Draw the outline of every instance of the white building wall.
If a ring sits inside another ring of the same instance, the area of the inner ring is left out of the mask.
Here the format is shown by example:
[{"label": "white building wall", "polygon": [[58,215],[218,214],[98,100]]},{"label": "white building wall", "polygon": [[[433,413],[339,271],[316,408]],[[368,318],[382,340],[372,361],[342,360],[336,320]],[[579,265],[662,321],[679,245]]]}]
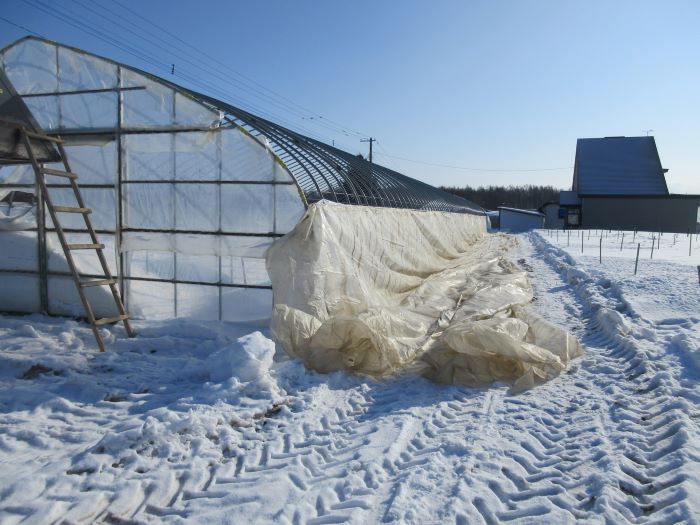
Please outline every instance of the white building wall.
[{"label": "white building wall", "polygon": [[538,214],[500,209],[500,230],[504,232],[520,232],[543,228],[545,218],[543,214]]}]

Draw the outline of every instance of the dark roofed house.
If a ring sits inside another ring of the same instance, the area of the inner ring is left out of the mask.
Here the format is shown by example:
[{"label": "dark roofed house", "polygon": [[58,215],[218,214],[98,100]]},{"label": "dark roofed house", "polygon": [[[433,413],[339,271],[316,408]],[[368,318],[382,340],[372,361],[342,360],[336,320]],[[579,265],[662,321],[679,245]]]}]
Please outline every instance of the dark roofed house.
[{"label": "dark roofed house", "polygon": [[652,136],[637,137],[614,137],[578,139],[576,153],[572,190],[560,194],[560,213],[569,228],[630,230],[677,232],[696,232],[698,227],[698,208],[700,204],[700,195],[675,195],[669,193],[665,177],[667,170],[662,167],[655,140]]},{"label": "dark roofed house", "polygon": [[662,168],[654,137],[645,135],[644,137],[613,137],[578,139],[577,144],[574,170],[573,189],[580,195],[669,195],[664,175],[666,171]]}]

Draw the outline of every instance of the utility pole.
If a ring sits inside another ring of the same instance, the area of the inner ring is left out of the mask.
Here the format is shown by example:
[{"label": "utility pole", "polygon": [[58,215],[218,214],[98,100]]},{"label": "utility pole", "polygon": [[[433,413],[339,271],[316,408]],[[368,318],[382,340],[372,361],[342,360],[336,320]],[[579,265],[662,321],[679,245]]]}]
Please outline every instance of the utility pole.
[{"label": "utility pole", "polygon": [[375,138],[370,137],[367,139],[362,139],[359,141],[364,142],[369,142],[369,162],[372,163],[373,153],[372,155],[373,147],[373,142],[377,141],[376,140]]}]

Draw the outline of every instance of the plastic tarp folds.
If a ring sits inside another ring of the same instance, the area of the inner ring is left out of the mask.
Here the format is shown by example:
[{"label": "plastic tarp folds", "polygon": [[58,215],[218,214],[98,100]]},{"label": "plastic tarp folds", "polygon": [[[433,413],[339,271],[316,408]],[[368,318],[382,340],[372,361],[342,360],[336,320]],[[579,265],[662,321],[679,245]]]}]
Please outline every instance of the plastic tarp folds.
[{"label": "plastic tarp folds", "polygon": [[289,354],[303,359],[308,366],[322,372],[345,369],[381,377],[406,370],[415,370],[439,382],[480,385],[499,380],[513,382],[517,391],[558,375],[571,359],[583,353],[577,339],[539,317],[526,307],[534,295],[526,274],[504,257],[516,241],[512,236],[486,234],[486,217],[477,215],[349,206],[322,201],[311,206],[295,229],[272,245],[267,254],[267,266],[274,292],[272,327],[275,337]]}]

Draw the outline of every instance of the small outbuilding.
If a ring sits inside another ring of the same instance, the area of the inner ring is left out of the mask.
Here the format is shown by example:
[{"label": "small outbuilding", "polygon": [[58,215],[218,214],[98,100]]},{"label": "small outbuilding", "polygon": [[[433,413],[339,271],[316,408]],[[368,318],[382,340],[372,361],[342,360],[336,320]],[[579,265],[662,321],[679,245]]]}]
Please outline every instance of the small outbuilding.
[{"label": "small outbuilding", "polygon": [[510,232],[514,233],[528,231],[534,229],[540,229],[544,227],[545,221],[545,215],[539,211],[498,206],[499,216],[500,230],[504,232]]}]

